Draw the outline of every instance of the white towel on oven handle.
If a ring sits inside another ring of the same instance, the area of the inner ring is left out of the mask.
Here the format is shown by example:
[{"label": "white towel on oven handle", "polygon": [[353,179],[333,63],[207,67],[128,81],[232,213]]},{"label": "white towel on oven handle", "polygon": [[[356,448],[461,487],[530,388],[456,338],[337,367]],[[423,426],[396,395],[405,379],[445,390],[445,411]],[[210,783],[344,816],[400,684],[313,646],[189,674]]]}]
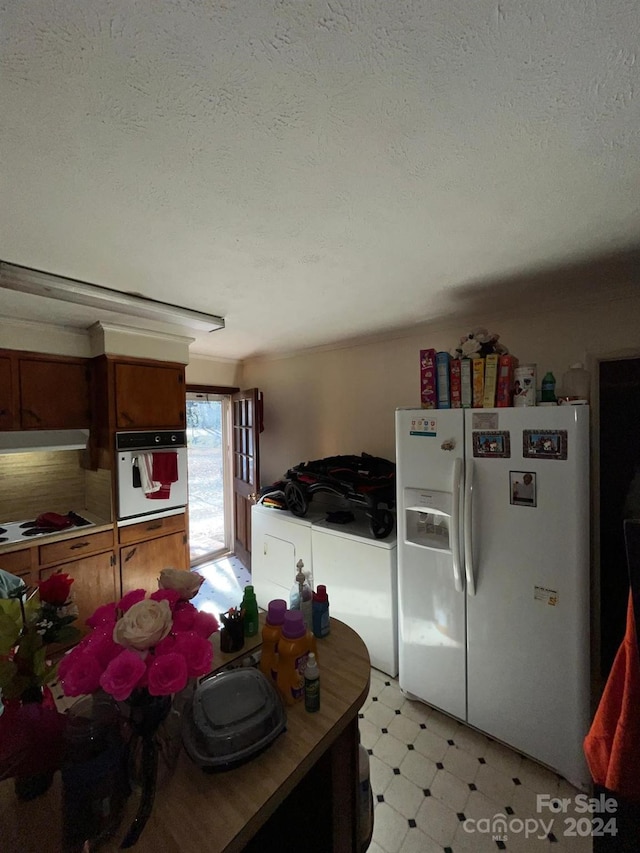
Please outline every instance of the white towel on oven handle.
[{"label": "white towel on oven handle", "polygon": [[153,453],[145,453],[139,454],[137,458],[142,488],[146,496],[160,490],[162,484],[158,481],[154,481],[152,477],[153,465]]}]

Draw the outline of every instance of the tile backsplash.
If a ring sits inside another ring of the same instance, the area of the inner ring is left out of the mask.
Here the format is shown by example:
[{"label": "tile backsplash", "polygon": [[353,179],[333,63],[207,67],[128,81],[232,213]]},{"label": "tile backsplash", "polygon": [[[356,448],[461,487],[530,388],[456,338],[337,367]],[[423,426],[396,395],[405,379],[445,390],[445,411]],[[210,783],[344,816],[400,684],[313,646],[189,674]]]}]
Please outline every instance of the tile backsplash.
[{"label": "tile backsplash", "polygon": [[111,482],[110,472],[104,470],[88,471],[80,467],[80,451],[73,450],[64,451],[16,453],[0,455],[0,521],[13,521],[31,518],[40,513],[50,511],[64,514],[70,510],[78,512],[86,510],[108,521],[111,516],[110,504]]}]

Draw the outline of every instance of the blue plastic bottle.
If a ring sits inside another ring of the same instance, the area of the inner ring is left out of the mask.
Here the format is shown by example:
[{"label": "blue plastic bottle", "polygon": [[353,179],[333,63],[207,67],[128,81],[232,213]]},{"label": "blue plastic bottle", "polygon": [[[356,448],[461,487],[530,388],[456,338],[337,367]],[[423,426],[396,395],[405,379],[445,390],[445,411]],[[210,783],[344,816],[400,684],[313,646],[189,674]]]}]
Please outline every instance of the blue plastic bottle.
[{"label": "blue plastic bottle", "polygon": [[313,631],[315,638],[321,638],[326,637],[330,632],[329,601],[325,585],[318,585],[317,591],[313,593],[312,615]]}]

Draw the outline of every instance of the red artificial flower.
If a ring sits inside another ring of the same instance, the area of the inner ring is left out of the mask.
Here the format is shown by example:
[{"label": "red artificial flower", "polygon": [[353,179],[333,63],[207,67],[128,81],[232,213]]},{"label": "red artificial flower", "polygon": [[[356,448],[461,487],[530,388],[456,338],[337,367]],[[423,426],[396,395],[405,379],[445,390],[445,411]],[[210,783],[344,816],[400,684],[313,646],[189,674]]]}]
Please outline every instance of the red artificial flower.
[{"label": "red artificial flower", "polygon": [[65,605],[69,598],[70,589],[74,579],[67,574],[60,572],[56,572],[47,579],[43,581],[38,582],[40,601],[59,607]]},{"label": "red artificial flower", "polygon": [[100,677],[100,686],[118,701],[126,700],[140,681],[146,670],[146,664],[139,654],[125,648],[118,656],[112,659]]},{"label": "red artificial flower", "polygon": [[180,691],[186,686],[188,678],[187,662],[181,654],[172,652],[167,654],[155,657],[148,669],[148,690],[151,695],[169,695]]}]

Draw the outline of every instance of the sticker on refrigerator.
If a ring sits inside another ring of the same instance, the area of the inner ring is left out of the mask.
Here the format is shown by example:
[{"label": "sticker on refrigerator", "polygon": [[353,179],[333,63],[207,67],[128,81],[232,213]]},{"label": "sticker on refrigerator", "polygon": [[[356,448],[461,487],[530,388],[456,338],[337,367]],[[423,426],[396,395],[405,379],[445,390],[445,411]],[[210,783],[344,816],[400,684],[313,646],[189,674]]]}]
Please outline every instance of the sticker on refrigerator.
[{"label": "sticker on refrigerator", "polygon": [[528,458],[535,458],[565,460],[567,459],[567,430],[523,430],[523,457]]},{"label": "sticker on refrigerator", "polygon": [[558,602],[558,591],[535,585],[534,588],[534,600],[539,601],[542,603],[552,606],[556,606]]},{"label": "sticker on refrigerator", "polygon": [[422,436],[435,437],[437,433],[437,423],[436,418],[422,417],[411,418],[410,429],[410,435],[415,436]]},{"label": "sticker on refrigerator", "polygon": [[510,458],[510,436],[509,431],[479,431],[473,433],[473,456],[483,458],[489,457],[504,458]]},{"label": "sticker on refrigerator", "polygon": [[498,413],[490,412],[472,412],[472,430],[497,430],[499,424],[498,417]]}]

